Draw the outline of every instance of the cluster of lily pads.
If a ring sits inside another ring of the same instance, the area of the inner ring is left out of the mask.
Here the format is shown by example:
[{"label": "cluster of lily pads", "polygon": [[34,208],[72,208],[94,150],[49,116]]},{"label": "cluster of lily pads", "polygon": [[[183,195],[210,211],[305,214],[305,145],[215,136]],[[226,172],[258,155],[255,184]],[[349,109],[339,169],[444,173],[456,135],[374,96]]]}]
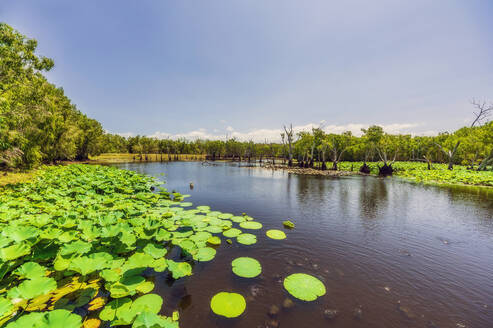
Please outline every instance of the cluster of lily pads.
[{"label": "cluster of lily pads", "polygon": [[[285,289],[293,296],[298,299],[305,301],[313,301],[327,293],[324,284],[317,278],[304,273],[294,273],[285,278],[283,284]],[[234,318],[240,316],[246,308],[246,302],[244,297],[239,293],[220,292],[212,297],[210,304],[212,310],[215,314],[229,318]],[[262,267],[259,261],[250,257],[240,257],[233,260],[231,264],[233,273],[240,277],[247,278],[254,278],[260,275],[262,271]],[[282,230],[272,229],[265,232],[268,238],[279,240],[285,239],[286,235]],[[251,221],[240,222],[241,227],[249,229],[262,229],[262,224]],[[222,233],[226,236],[236,235],[238,229],[232,228]],[[294,224],[290,221],[284,221],[283,224],[286,228],[290,229],[294,228]]]},{"label": "cluster of lily pads", "polygon": [[[98,328],[106,322],[113,326],[125,325],[135,328],[178,328],[179,313],[175,311],[170,317],[160,315],[163,299],[153,292],[155,276],[166,273],[175,280],[191,275],[193,262],[211,261],[216,255],[215,246],[221,244],[221,235],[227,238],[226,242],[250,245],[256,243],[256,236],[238,229],[260,229],[263,225],[245,214],[238,216],[211,210],[207,205],[189,209],[193,205],[183,200],[188,196],[169,192],[163,188],[153,191],[156,182],[153,178],[117,168],[79,164],[45,168],[36,181],[12,186],[0,192],[0,326],[10,328],[31,327]],[[256,274],[261,267],[249,260],[237,259],[233,266],[236,273],[247,277]],[[305,299],[296,293],[300,282],[289,283],[297,277],[287,277],[284,285],[293,296]],[[213,311],[221,315],[229,312],[220,293],[212,299],[222,309]],[[266,235],[276,240],[287,237],[281,230],[269,230]],[[181,257],[169,259],[170,249],[179,246]]]}]

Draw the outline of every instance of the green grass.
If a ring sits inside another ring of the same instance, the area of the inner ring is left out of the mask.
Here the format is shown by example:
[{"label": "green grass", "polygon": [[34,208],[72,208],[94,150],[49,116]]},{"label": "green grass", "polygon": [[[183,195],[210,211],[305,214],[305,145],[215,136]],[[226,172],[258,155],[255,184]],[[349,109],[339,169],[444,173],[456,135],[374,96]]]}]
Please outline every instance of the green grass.
[{"label": "green grass", "polygon": [[20,183],[27,182],[31,181],[36,175],[36,171],[34,170],[29,170],[31,171],[17,172],[0,172],[0,186],[4,186],[7,185]]},{"label": "green grass", "polygon": [[[396,162],[392,165],[395,171],[393,175],[417,182],[428,183],[451,184],[459,184],[481,186],[488,186],[493,187],[493,171],[480,171],[468,170],[465,166],[455,165],[453,170],[448,170],[446,164],[433,164],[433,169],[428,171],[426,163],[414,162]],[[342,162],[338,165],[340,170],[354,171],[358,171],[363,163],[361,162]],[[368,163],[372,174],[378,174],[378,165],[382,167],[383,163],[371,162]]]},{"label": "green grass", "polygon": [[[168,154],[152,154],[142,155],[142,158],[139,154],[119,153],[105,153],[100,155],[90,157],[91,162],[102,164],[118,163],[141,162],[153,162],[168,161],[169,159]],[[177,155],[171,154],[171,160],[175,160],[175,156],[178,156],[178,161],[200,161],[205,160],[205,155],[185,154],[181,154]]]}]

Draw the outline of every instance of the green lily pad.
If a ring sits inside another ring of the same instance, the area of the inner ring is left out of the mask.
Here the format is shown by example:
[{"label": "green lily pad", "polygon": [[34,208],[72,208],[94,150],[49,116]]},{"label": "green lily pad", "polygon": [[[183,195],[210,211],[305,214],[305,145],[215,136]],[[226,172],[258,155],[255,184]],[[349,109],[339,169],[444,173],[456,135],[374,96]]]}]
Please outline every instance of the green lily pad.
[{"label": "green lily pad", "polygon": [[326,289],[323,283],[318,279],[310,275],[302,273],[297,273],[289,276],[285,278],[283,284],[285,289],[293,296],[301,300],[308,301],[314,301],[319,297],[325,295]]},{"label": "green lily pad", "polygon": [[178,323],[174,321],[170,318],[163,317],[153,313],[147,312],[143,312],[138,315],[133,323],[132,328],[179,328]]},{"label": "green lily pad", "polygon": [[9,323],[6,328],[24,328],[28,327],[35,328],[80,328],[82,325],[82,321],[80,316],[63,309],[59,309],[48,312],[36,312],[30,313],[19,318],[16,321]]},{"label": "green lily pad", "polygon": [[223,235],[228,238],[232,238],[236,237],[242,233],[242,231],[240,229],[232,228],[223,232]]},{"label": "green lily pad", "polygon": [[229,318],[234,318],[240,316],[244,311],[246,307],[246,303],[244,298],[242,295],[235,293],[221,292],[213,296],[211,300],[210,305],[212,310],[215,314]]},{"label": "green lily pad", "polygon": [[220,238],[216,236],[211,236],[213,237],[208,238],[207,242],[212,245],[219,245],[221,244],[221,240]]},{"label": "green lily pad", "polygon": [[256,243],[257,241],[256,236],[252,234],[244,233],[242,234],[240,234],[237,238],[237,242],[241,244],[247,245],[251,245]]},{"label": "green lily pad", "polygon": [[192,268],[190,264],[186,262],[176,262],[171,260],[167,260],[168,265],[168,269],[171,271],[173,279],[178,279],[182,277],[191,275],[192,273]]},{"label": "green lily pad", "polygon": [[292,229],[295,227],[295,224],[292,222],[288,220],[284,221],[283,220],[283,225],[285,228]]},{"label": "green lily pad", "polygon": [[19,276],[19,278],[23,278],[32,279],[40,277],[44,277],[46,274],[46,268],[37,263],[33,262],[26,262],[15,270],[14,273],[15,274]]},{"label": "green lily pad", "polygon": [[267,236],[272,239],[281,240],[286,238],[286,234],[282,231],[281,230],[271,229],[272,230],[268,230],[266,233]]},{"label": "green lily pad", "polygon": [[239,224],[241,228],[255,230],[261,229],[262,228],[262,224],[258,222],[252,221],[245,221],[247,222],[242,222]]},{"label": "green lily pad", "polygon": [[0,249],[0,259],[4,262],[6,262],[26,255],[30,253],[32,251],[31,250],[30,246],[24,243],[20,243],[11,246]]},{"label": "green lily pad", "polygon": [[77,241],[66,244],[63,245],[60,252],[61,255],[68,255],[76,253],[77,254],[83,254],[87,253],[91,250],[92,246],[92,244],[87,242],[84,242],[80,240],[77,240]]},{"label": "green lily pad", "polygon": [[199,249],[196,255],[196,259],[199,261],[204,262],[212,260],[215,256],[216,254],[216,250],[210,247],[204,247]]},{"label": "green lily pad", "polygon": [[255,259],[248,257],[239,257],[232,261],[232,271],[237,275],[241,277],[248,278],[253,278],[257,276],[262,272],[262,268],[260,263]]},{"label": "green lily pad", "polygon": [[47,294],[56,289],[57,287],[56,281],[52,278],[46,277],[38,277],[36,278],[23,281],[19,286],[14,288],[9,291],[9,297],[13,298],[32,299],[39,296]]},{"label": "green lily pad", "polygon": [[167,251],[163,246],[152,244],[154,243],[148,243],[143,249],[144,253],[145,253],[152,256],[155,259],[157,259],[164,256],[167,252]]},{"label": "green lily pad", "polygon": [[0,297],[0,318],[12,311],[14,307],[10,300],[7,299],[3,297]]}]

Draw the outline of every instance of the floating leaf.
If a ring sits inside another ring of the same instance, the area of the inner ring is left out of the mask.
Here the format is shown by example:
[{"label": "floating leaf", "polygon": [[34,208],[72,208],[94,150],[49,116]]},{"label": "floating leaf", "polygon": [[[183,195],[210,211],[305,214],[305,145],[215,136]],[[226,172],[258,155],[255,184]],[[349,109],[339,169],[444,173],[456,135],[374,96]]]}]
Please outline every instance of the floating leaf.
[{"label": "floating leaf", "polygon": [[101,324],[101,321],[99,319],[95,318],[91,318],[83,322],[83,328],[99,328]]},{"label": "floating leaf", "polygon": [[211,237],[206,241],[210,244],[213,245],[219,245],[221,244],[221,240],[220,238],[216,236],[213,236]]},{"label": "floating leaf", "polygon": [[14,307],[10,300],[0,297],[0,318],[8,314],[12,311]]},{"label": "floating leaf", "polygon": [[247,222],[242,222],[239,224],[241,228],[255,230],[261,229],[262,228],[262,224],[258,222],[252,221],[245,221]]},{"label": "floating leaf", "polygon": [[46,268],[34,262],[26,262],[15,270],[14,273],[15,274],[19,276],[19,278],[25,278],[32,279],[36,278],[43,277],[46,275]]},{"label": "floating leaf", "polygon": [[281,240],[286,238],[286,234],[283,231],[279,230],[273,229],[272,230],[268,230],[266,233],[267,237],[271,238],[272,239]]},{"label": "floating leaf", "polygon": [[192,271],[192,268],[189,263],[185,262],[176,262],[171,260],[167,260],[169,270],[170,270],[174,279],[178,279],[182,277],[191,275]]},{"label": "floating leaf", "polygon": [[23,256],[28,255],[31,251],[31,250],[30,246],[24,243],[20,243],[11,246],[0,249],[0,259],[5,262],[16,259]]},{"label": "floating leaf", "polygon": [[12,289],[8,292],[12,295],[15,294],[15,297],[11,297],[13,298],[32,299],[38,296],[46,294],[56,289],[57,287],[56,281],[52,278],[46,277],[37,277],[37,278],[26,280],[22,282],[19,286]]},{"label": "floating leaf", "polygon": [[257,240],[255,235],[246,233],[242,233],[244,234],[240,234],[237,238],[237,242],[246,245],[250,245],[255,244]]},{"label": "floating leaf", "polygon": [[212,310],[215,314],[229,318],[234,318],[240,316],[244,311],[246,307],[246,303],[244,298],[242,295],[235,293],[221,292],[213,296],[211,300],[210,305]]},{"label": "floating leaf", "polygon": [[257,276],[261,273],[262,269],[261,264],[255,259],[248,257],[239,257],[232,261],[232,271],[237,275],[241,277],[248,278],[253,278]]},{"label": "floating leaf", "polygon": [[133,323],[132,328],[179,328],[178,323],[173,321],[172,319],[157,315],[157,314],[147,312],[143,312],[138,315]]},{"label": "floating leaf", "polygon": [[228,238],[232,238],[236,237],[242,233],[243,232],[239,229],[234,228],[230,229],[229,229],[223,232],[223,235]]},{"label": "floating leaf", "polygon": [[167,252],[167,250],[163,247],[159,245],[154,245],[156,244],[149,243],[143,248],[144,253],[151,255],[154,259],[157,259],[164,256]]},{"label": "floating leaf", "polygon": [[80,328],[82,324],[80,315],[73,314],[66,310],[60,310],[55,310],[47,313],[42,321],[43,325],[39,327],[54,328]]},{"label": "floating leaf", "polygon": [[110,321],[114,320],[117,314],[117,311],[125,309],[130,308],[132,300],[128,298],[120,298],[112,301],[106,305],[99,315],[100,319],[104,321]]},{"label": "floating leaf", "polygon": [[216,254],[216,250],[210,247],[204,247],[199,249],[195,257],[197,260],[203,262],[212,260],[215,256]]},{"label": "floating leaf", "polygon": [[290,294],[296,298],[306,301],[314,301],[319,297],[325,295],[326,291],[324,284],[318,279],[310,275],[302,273],[297,273],[289,276],[285,278],[283,284],[285,288]]},{"label": "floating leaf", "polygon": [[88,311],[94,311],[99,309],[103,307],[105,304],[106,300],[102,297],[98,297],[94,299],[89,303]]},{"label": "floating leaf", "polygon": [[284,221],[283,220],[283,225],[285,228],[292,229],[295,227],[295,224],[292,222],[288,220]]},{"label": "floating leaf", "polygon": [[60,252],[62,256],[63,255],[78,254],[83,254],[88,253],[91,249],[93,244],[79,240],[73,242],[66,244],[63,245]]}]

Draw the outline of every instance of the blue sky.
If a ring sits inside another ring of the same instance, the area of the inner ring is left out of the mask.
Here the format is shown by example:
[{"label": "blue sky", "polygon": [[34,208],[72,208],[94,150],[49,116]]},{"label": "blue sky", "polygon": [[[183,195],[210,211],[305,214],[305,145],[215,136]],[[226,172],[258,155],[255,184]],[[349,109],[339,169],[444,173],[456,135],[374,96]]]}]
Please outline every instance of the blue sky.
[{"label": "blue sky", "polygon": [[131,1],[1,0],[0,19],[27,35],[38,39],[39,53],[55,59],[55,67],[48,75],[49,80],[62,87],[81,111],[100,121],[107,130],[114,133],[165,136],[211,137],[228,135],[242,138],[275,139],[282,124],[292,123],[300,129],[323,121],[327,130],[338,132],[347,129],[357,130],[370,124],[381,124],[390,132],[434,133],[457,128],[471,121],[473,109],[469,102],[473,97],[493,101],[493,1],[477,0],[397,1],[393,0],[305,1],[278,0],[262,1],[181,1],[149,0]]}]

